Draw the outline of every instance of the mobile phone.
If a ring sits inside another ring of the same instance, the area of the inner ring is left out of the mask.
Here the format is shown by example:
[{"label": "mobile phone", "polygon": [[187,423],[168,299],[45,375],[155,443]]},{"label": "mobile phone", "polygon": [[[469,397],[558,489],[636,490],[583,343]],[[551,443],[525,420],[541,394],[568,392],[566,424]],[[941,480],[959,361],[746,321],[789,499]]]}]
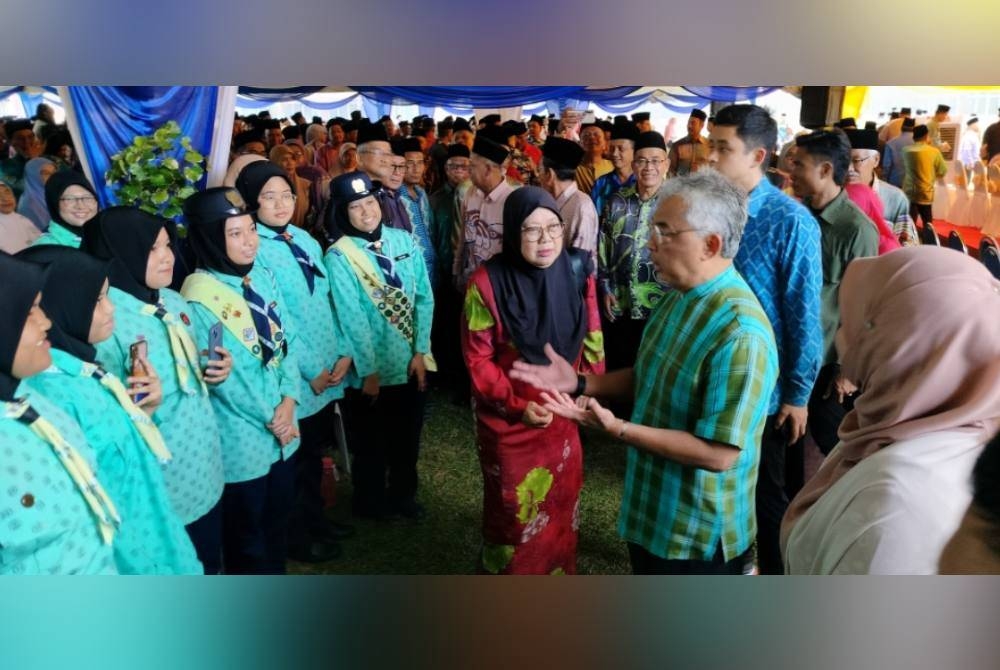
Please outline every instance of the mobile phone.
[{"label": "mobile phone", "polygon": [[[148,354],[148,346],[147,341],[141,339],[130,345],[129,349],[130,355],[130,367],[132,376],[145,376],[148,372],[142,362],[146,359]],[[133,400],[137,403],[144,399],[148,394],[141,393],[134,396]]]},{"label": "mobile phone", "polygon": [[221,360],[222,356],[215,349],[222,346],[223,328],[221,321],[214,324],[209,330],[208,353],[208,357],[209,361]]}]

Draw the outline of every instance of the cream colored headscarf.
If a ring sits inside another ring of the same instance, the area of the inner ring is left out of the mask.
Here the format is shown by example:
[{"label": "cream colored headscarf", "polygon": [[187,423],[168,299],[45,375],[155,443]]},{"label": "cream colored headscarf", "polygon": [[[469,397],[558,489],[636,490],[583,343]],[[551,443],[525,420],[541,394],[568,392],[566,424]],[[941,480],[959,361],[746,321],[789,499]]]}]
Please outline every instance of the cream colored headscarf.
[{"label": "cream colored headscarf", "polygon": [[267,160],[266,158],[257,154],[243,154],[235,158],[229,166],[223,181],[223,186],[235,188],[236,180],[242,170],[250,163],[258,161]]},{"label": "cream colored headscarf", "polygon": [[895,442],[946,429],[962,430],[980,436],[984,445],[1000,425],[1000,285],[980,263],[959,252],[941,247],[918,246],[901,249],[885,256],[856,259],[848,266],[840,288],[841,328],[838,338],[843,374],[861,388],[853,410],[847,414],[838,432],[842,443],[791,503],[782,524],[781,535],[783,549],[794,524],[844,474],[866,457]]}]

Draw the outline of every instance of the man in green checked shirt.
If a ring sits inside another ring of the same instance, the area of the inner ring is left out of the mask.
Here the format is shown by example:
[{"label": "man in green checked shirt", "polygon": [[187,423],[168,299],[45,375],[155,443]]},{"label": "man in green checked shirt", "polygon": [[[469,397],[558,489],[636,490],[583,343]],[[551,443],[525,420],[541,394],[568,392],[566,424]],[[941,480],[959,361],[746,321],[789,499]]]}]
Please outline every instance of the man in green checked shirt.
[{"label": "man in green checked shirt", "polygon": [[[747,197],[714,170],[707,169],[668,181],[661,189],[653,216],[648,246],[658,279],[671,287],[651,312],[634,367],[599,375],[580,376],[550,348],[545,351],[552,364],[540,367],[517,361],[511,376],[547,390],[542,396],[548,410],[614,436],[628,445],[628,462],[618,532],[628,544],[633,571],[637,574],[741,574],[751,561],[756,528],[754,495],[760,456],[760,442],[770,395],[777,380],[778,360],[773,330],[758,300],[732,264],[747,217]],[[593,396],[609,399],[635,399],[631,420],[619,419]]]}]

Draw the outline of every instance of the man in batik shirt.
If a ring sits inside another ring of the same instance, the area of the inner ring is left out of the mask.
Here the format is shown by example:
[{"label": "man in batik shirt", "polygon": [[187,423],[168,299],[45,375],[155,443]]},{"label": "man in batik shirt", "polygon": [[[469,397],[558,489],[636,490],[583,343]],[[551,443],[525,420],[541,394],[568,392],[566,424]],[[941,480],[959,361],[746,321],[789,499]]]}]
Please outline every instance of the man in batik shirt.
[{"label": "man in batik shirt", "polygon": [[653,130],[637,136],[632,167],[637,179],[635,185],[624,187],[610,197],[600,226],[598,246],[598,276],[608,369],[626,368],[633,364],[645,324],[651,310],[663,294],[663,288],[656,280],[648,248],[650,218],[656,207],[656,195],[663,182],[669,166],[665,142],[662,135]]}]

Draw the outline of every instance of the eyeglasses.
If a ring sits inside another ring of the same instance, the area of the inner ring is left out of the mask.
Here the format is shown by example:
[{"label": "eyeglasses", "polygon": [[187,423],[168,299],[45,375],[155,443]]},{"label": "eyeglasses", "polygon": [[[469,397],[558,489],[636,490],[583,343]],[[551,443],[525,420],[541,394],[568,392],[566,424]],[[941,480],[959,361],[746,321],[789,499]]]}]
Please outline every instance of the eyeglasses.
[{"label": "eyeglasses", "polygon": [[449,162],[444,166],[448,169],[466,171],[470,169],[470,165],[468,163],[464,164],[457,164]]},{"label": "eyeglasses", "polygon": [[673,231],[663,231],[660,227],[653,225],[652,230],[659,241],[666,240],[670,240],[679,235],[688,232],[698,232],[694,229],[685,229]]},{"label": "eyeglasses", "polygon": [[89,206],[97,203],[97,200],[92,196],[83,196],[79,197],[62,197],[58,200],[71,206],[80,205],[85,205]]},{"label": "eyeglasses", "polygon": [[297,199],[297,195],[289,192],[282,193],[278,194],[278,193],[267,192],[262,194],[258,197],[259,202],[265,203],[272,205],[279,201],[286,204],[294,203]]},{"label": "eyeglasses", "polygon": [[851,161],[852,166],[856,168],[862,164],[866,161],[874,157],[872,154],[868,156],[863,158],[852,158]]},{"label": "eyeglasses", "polygon": [[390,170],[394,173],[399,172],[404,172],[407,167],[404,163],[404,165],[392,165]]},{"label": "eyeglasses", "polygon": [[565,226],[562,222],[551,224],[545,227],[529,227],[521,229],[522,237],[528,241],[537,243],[542,241],[546,232],[552,240],[562,237]]},{"label": "eyeglasses", "polygon": [[644,168],[648,166],[656,167],[657,168],[666,163],[668,160],[659,158],[655,159],[636,158],[633,162],[640,168]]}]

